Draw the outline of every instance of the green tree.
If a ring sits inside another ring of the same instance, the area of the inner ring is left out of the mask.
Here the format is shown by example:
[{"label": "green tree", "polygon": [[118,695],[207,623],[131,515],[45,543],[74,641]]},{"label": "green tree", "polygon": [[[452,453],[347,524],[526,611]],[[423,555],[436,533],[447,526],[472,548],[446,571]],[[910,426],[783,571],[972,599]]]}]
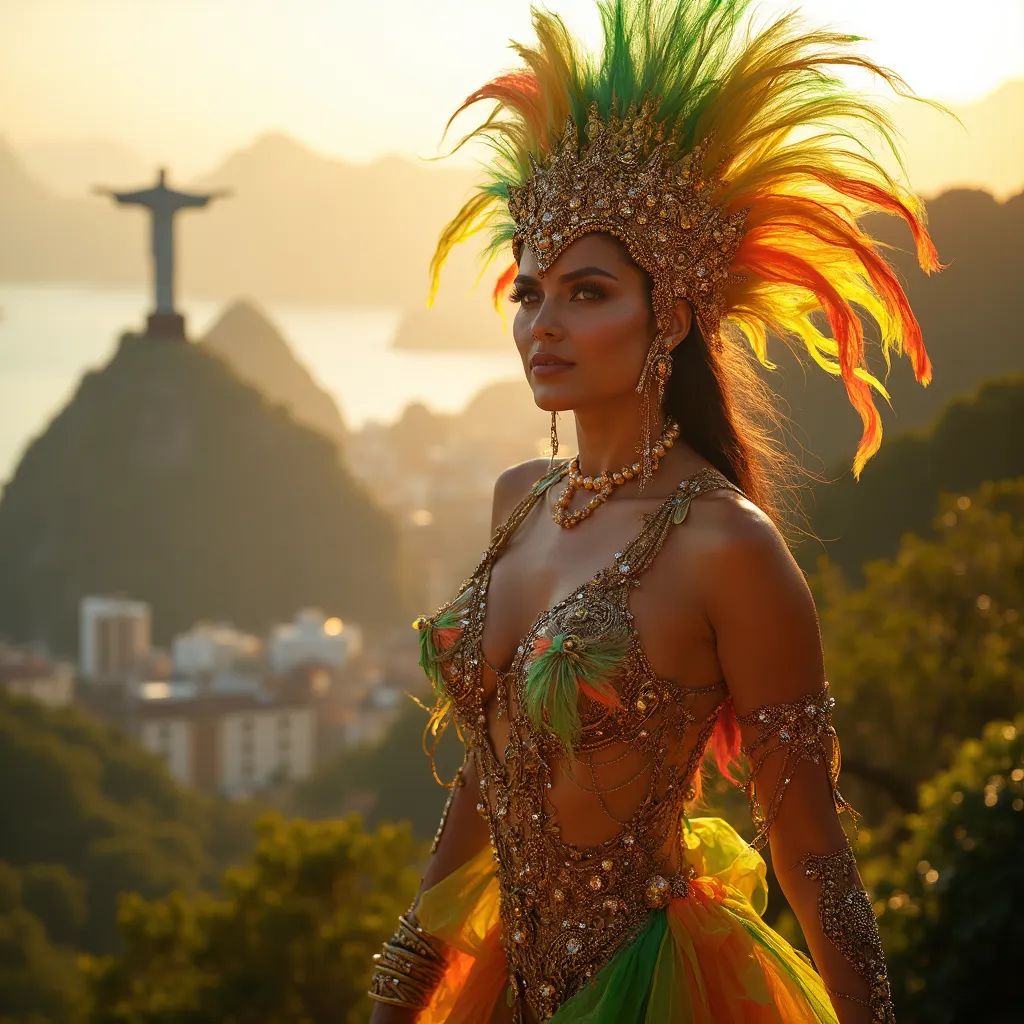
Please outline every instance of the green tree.
[{"label": "green tree", "polygon": [[71,874],[63,864],[34,864],[27,865],[21,872],[21,892],[24,905],[44,923],[48,934],[53,942],[74,947],[79,942],[88,912],[87,902],[88,896],[86,884],[82,879]]},{"label": "green tree", "polygon": [[287,821],[274,813],[258,822],[258,844],[250,862],[225,874],[222,897],[175,895],[155,902],[128,895],[121,903],[120,920],[123,954],[86,963],[90,993],[89,1024],[184,1024],[227,1020],[236,1024],[355,1024],[367,1018],[370,1009],[365,994],[372,965],[371,957],[411,899],[420,880],[416,864],[425,852],[405,823],[366,831],[358,814],[332,822]]},{"label": "green tree", "polygon": [[171,778],[163,764],[125,735],[76,708],[53,710],[0,689],[0,823],[0,858],[18,869],[24,905],[41,921],[54,941],[95,953],[112,952],[117,942],[116,901],[121,891],[136,891],[154,899],[178,888],[195,891],[212,886],[227,865],[240,859],[251,847],[251,812],[185,789]]},{"label": "green tree", "polygon": [[990,722],[981,737],[964,741],[949,768],[921,787],[919,811],[910,819],[910,835],[893,858],[881,858],[871,871],[878,876],[873,888],[886,907],[880,922],[890,960],[898,1009],[906,1015],[900,1019],[945,1024],[973,1021],[1002,1024],[1020,1020],[1019,963],[1024,941],[1024,921],[1019,904],[1024,882],[1024,714],[1011,721]]},{"label": "green tree", "polygon": [[817,593],[827,669],[838,700],[836,720],[844,751],[844,774],[855,803],[864,802],[868,820],[878,821],[890,811],[905,813],[915,809],[917,786],[948,764],[963,738],[978,734],[987,721],[1012,715],[1024,700],[1024,617],[1021,613],[1024,582],[1024,479],[986,484],[973,494],[943,495],[932,538],[904,537],[896,557],[867,564],[863,586],[849,586],[836,569],[823,562],[812,582]]},{"label": "green tree", "polygon": [[[47,872],[30,874],[28,880],[13,866],[0,861],[0,1021],[4,1024],[64,1024],[74,1019],[75,1006],[80,1005],[81,985],[74,951],[54,942],[45,925],[26,903],[26,890],[35,890],[34,897],[39,898],[41,889],[54,889],[44,880]],[[57,888],[65,888],[62,880],[56,883]]]}]

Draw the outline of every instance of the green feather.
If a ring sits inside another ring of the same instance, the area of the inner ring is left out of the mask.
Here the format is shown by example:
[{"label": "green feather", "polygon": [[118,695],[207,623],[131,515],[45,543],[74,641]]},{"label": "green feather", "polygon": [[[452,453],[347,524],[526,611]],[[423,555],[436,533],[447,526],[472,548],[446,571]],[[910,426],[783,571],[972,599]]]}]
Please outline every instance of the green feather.
[{"label": "green feather", "polygon": [[[574,634],[560,632],[554,635],[550,647],[532,660],[527,672],[524,687],[524,707],[534,726],[557,737],[568,751],[578,743],[581,730],[578,702],[580,681],[604,692],[610,689],[608,681],[620,664],[627,650],[626,638],[607,638],[584,640]],[[573,642],[567,650],[564,643],[571,638]]]},{"label": "green feather", "polygon": [[417,624],[420,651],[419,664],[430,681],[435,698],[439,699],[446,696],[445,682],[440,669],[440,660],[446,652],[439,652],[434,640],[435,630],[455,627],[458,622],[458,613],[452,608],[443,612],[433,619],[418,619]]}]

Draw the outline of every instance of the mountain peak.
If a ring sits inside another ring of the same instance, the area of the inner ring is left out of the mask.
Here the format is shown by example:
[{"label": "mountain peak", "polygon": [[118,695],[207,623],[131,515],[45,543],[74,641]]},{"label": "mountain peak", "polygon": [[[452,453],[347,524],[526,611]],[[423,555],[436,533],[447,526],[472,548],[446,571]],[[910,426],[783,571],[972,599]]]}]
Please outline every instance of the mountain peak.
[{"label": "mountain peak", "polygon": [[223,358],[238,376],[273,401],[285,406],[297,420],[325,435],[341,447],[345,443],[347,432],[342,416],[333,397],[318,384],[308,369],[298,358],[282,334],[258,303],[249,298],[241,298],[230,304],[199,342],[210,351]]},{"label": "mountain peak", "polygon": [[0,135],[0,192],[3,196],[5,205],[30,200],[45,200],[49,194],[30,174],[18,152],[5,136]]}]

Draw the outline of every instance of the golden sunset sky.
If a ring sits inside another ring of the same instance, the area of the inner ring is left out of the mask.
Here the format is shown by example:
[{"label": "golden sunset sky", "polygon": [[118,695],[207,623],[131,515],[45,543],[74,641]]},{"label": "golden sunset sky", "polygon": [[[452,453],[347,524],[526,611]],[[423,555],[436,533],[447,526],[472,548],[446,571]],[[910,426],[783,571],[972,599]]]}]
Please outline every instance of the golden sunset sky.
[{"label": "golden sunset sky", "polygon": [[[363,162],[391,152],[413,157],[434,155],[446,115],[474,87],[512,61],[507,38],[530,38],[528,3],[517,0],[387,0],[359,3],[335,0],[0,0],[0,97],[0,133],[16,146],[91,138],[115,140],[148,161],[172,163],[178,179],[205,172],[229,151],[268,131],[284,131],[327,155]],[[1024,77],[1024,0],[857,0],[803,0],[805,19],[869,37],[865,52],[901,72],[919,94],[961,105],[986,95],[1008,80]],[[592,0],[556,0],[550,3],[586,38],[595,38],[598,20]],[[795,5],[764,0],[757,7],[763,20]]]}]

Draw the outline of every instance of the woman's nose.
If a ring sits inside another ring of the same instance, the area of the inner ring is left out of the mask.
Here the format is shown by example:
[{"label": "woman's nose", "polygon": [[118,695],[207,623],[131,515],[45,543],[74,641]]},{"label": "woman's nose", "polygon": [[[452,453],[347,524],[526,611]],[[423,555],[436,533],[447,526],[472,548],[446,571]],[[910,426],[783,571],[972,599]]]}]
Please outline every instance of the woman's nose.
[{"label": "woman's nose", "polygon": [[561,328],[551,310],[543,307],[548,304],[542,304],[531,326],[531,332],[538,341],[544,340],[548,341],[555,340],[563,334]]}]

